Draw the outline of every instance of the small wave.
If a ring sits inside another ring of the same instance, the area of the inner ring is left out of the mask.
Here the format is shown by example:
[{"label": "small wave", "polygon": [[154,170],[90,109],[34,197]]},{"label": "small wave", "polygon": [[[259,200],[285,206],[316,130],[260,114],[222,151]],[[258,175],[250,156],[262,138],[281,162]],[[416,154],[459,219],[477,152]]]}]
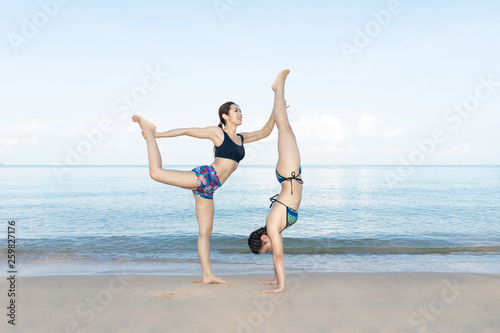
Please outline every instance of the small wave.
[{"label": "small wave", "polygon": [[[197,257],[197,235],[160,235],[155,236],[131,237],[127,236],[117,237],[78,237],[59,239],[23,239],[16,253],[20,260],[24,257],[49,257],[53,255],[59,256],[76,257],[100,260],[109,259],[160,259],[173,256],[180,260]],[[443,255],[465,253],[477,255],[485,254],[494,255],[500,255],[500,240],[492,238],[488,239],[478,239],[459,237],[459,241],[448,238],[413,238],[401,236],[374,238],[284,238],[284,250],[286,254],[332,255],[343,254],[376,255],[413,254],[417,255],[434,254],[439,254]],[[211,235],[211,250],[224,254],[249,254],[246,236]],[[8,248],[0,249],[0,256],[7,256]]]},{"label": "small wave", "polygon": [[[389,255],[402,254],[411,255],[440,254],[444,255],[451,254],[467,253],[480,255],[481,254],[487,254],[489,255],[496,254],[500,255],[500,247],[454,247],[432,248],[415,248],[401,247],[381,248],[359,247],[322,247],[318,248],[308,247],[295,248],[285,246],[284,252],[287,254],[300,254],[321,255],[328,254],[333,255],[348,254],[371,255]],[[246,253],[249,251],[241,251],[241,249],[225,249],[220,252],[229,252]]]}]

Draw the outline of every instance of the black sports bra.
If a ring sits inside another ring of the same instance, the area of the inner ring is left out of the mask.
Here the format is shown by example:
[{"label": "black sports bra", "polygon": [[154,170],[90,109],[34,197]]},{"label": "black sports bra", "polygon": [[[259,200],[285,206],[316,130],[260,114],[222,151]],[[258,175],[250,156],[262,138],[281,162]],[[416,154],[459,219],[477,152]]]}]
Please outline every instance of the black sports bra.
[{"label": "black sports bra", "polygon": [[245,154],[245,150],[243,144],[244,137],[240,134],[236,134],[241,137],[242,145],[238,145],[231,139],[227,133],[223,129],[224,135],[224,140],[221,145],[215,148],[215,157],[218,157],[230,159],[238,163],[244,158]]}]

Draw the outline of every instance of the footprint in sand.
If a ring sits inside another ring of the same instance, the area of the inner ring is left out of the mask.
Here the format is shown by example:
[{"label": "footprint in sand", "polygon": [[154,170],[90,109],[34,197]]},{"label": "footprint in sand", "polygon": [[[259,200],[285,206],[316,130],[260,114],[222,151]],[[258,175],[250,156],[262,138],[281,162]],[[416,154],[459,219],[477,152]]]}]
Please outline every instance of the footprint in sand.
[{"label": "footprint in sand", "polygon": [[[212,282],[206,284],[223,285],[229,285],[231,281],[227,281],[226,283]],[[202,284],[202,280],[193,280],[192,283],[195,284]]]},{"label": "footprint in sand", "polygon": [[250,277],[249,276],[248,280],[260,281],[259,282],[264,280],[262,278],[258,278]]},{"label": "footprint in sand", "polygon": [[172,293],[164,293],[162,294],[154,297],[157,298],[162,302],[164,302],[166,298],[167,299],[170,300],[174,298],[176,296]]}]

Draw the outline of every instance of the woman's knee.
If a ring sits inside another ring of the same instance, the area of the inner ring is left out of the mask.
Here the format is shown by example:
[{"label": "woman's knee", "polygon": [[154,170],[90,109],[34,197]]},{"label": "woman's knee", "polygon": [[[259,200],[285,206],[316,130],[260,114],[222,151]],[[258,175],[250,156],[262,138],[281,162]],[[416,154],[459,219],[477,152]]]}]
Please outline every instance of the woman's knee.
[{"label": "woman's knee", "polygon": [[212,227],[200,227],[199,230],[199,238],[210,238],[211,236],[212,231]]}]

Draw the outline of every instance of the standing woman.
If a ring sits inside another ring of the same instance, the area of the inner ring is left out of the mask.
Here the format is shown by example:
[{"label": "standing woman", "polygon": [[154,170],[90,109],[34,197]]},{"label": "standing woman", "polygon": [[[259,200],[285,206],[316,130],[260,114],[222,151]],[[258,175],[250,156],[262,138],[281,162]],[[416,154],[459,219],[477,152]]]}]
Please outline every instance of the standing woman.
[{"label": "standing woman", "polygon": [[276,167],[276,176],[281,185],[281,192],[270,199],[272,208],[266,219],[266,226],[252,232],[248,240],[248,244],[253,253],[265,253],[272,248],[275,276],[273,280],[259,282],[263,284],[278,284],[278,288],[261,290],[265,293],[272,293],[283,292],[285,288],[285,272],[283,242],[281,232],[295,223],[298,218],[298,210],[302,196],[303,182],[301,176],[301,164],[299,151],[295,137],[286,113],[286,103],[284,97],[284,87],[286,78],[290,71],[285,69],[278,76],[272,87],[275,94],[273,113],[278,131],[278,161]]},{"label": "standing woman", "polygon": [[[156,133],[156,125],[150,123],[140,116],[134,115],[131,119],[140,125],[147,144],[150,177],[155,180],[170,185],[192,190],[195,199],[197,220],[199,225],[198,252],[203,272],[202,283],[228,283],[212,273],[210,258],[210,238],[213,226],[214,210],[213,194],[216,189],[224,184],[231,174],[235,171],[245,154],[243,143],[250,143],[264,138],[270,135],[274,126],[274,119],[272,114],[268,121],[260,131],[236,134],[236,127],[242,124],[242,112],[238,105],[232,102],[227,102],[222,105],[219,110],[220,125],[203,128],[190,128],[174,129],[169,131]],[[203,139],[210,139],[215,145],[215,161],[210,165],[199,166],[190,171],[167,170],[162,168],[162,159],[157,145],[156,138],[175,137],[185,135]]]}]

